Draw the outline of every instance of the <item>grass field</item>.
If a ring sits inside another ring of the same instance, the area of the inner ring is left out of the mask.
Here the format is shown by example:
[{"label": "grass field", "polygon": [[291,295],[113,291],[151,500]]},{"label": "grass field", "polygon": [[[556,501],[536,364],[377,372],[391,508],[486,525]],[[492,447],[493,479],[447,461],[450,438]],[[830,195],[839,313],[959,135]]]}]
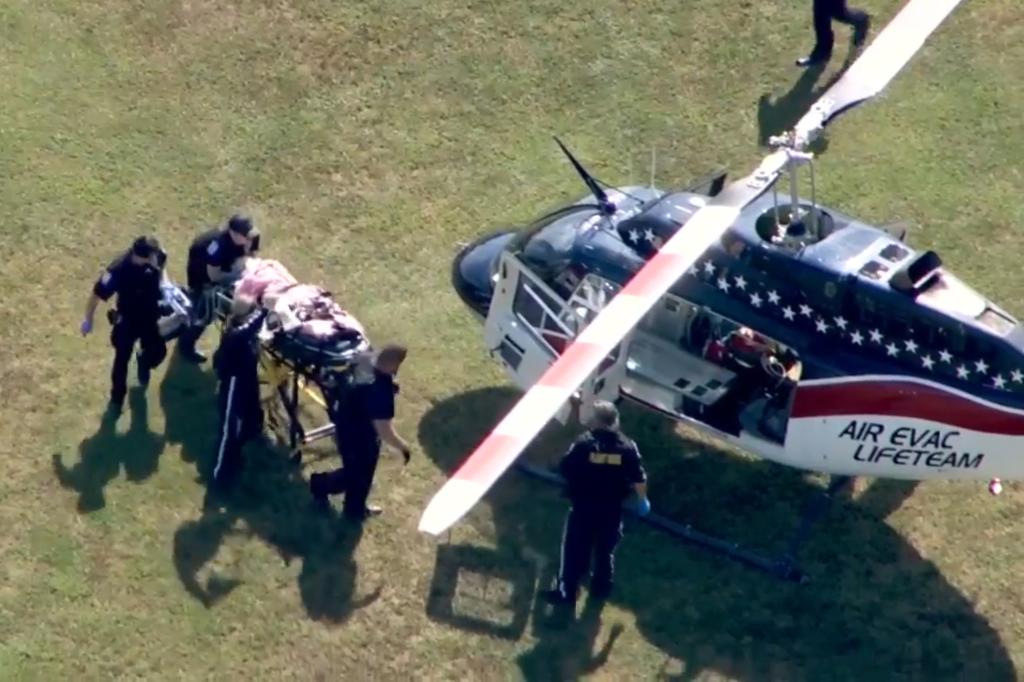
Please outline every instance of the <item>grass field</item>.
[{"label": "grass field", "polygon": [[[448,473],[516,397],[483,348],[479,328],[448,287],[449,262],[458,242],[581,194],[582,187],[550,138],[559,133],[605,181],[647,181],[651,147],[658,149],[658,184],[675,185],[722,165],[742,175],[760,159],[763,139],[793,122],[816,89],[791,63],[811,45],[809,1],[565,2],[264,0],[10,0],[0,5],[0,291],[0,679],[531,679],[1012,680],[1024,666],[1024,593],[1021,589],[1023,491],[1013,485],[995,499],[980,484],[859,482],[853,496],[835,507],[803,555],[813,584],[792,586],[674,543],[654,531],[631,524],[619,554],[619,591],[602,612],[588,608],[572,626],[554,620],[535,597],[555,573],[564,502],[554,491],[511,473],[467,519],[439,542],[416,533],[418,514]],[[399,430],[418,445],[409,467],[386,455],[374,493],[387,512],[359,533],[311,514],[304,484],[310,472],[334,463],[327,445],[298,473],[277,452],[253,450],[242,486],[223,508],[204,507],[203,473],[213,451],[216,422],[212,375],[169,356],[145,395],[135,390],[118,424],[102,423],[111,354],[104,322],[85,340],[77,331],[89,287],[103,265],[139,232],[156,232],[171,250],[171,274],[183,279],[186,246],[198,228],[219,222],[238,206],[252,210],[265,226],[264,249],[304,280],[324,283],[366,324],[375,340],[402,339],[413,353],[402,375]],[[966,0],[882,98],[838,122],[818,166],[819,198],[869,221],[913,220],[912,244],[939,250],[953,270],[1020,315],[1021,161],[1024,156],[1024,28],[1019,0]],[[646,454],[658,511],[758,547],[777,547],[817,479],[717,448],[646,414],[630,410],[625,423]],[[551,428],[529,456],[551,463],[571,433]],[[860,0],[882,26],[902,2]],[[837,28],[839,66],[849,33]]]}]

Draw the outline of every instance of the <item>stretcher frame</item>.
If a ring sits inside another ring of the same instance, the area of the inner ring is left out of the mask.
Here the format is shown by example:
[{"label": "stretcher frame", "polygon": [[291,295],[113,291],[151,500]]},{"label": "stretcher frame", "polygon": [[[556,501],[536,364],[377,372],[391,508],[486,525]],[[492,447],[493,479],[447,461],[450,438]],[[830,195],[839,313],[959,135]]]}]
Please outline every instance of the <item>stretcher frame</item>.
[{"label": "stretcher frame", "polygon": [[[262,390],[264,386],[270,391],[268,396],[261,390],[261,400],[269,427],[276,432],[281,425],[271,408],[276,399],[280,401],[287,417],[287,443],[291,460],[297,464],[301,464],[303,447],[319,440],[333,436],[335,428],[330,418],[330,412],[326,397],[326,390],[321,380],[326,371],[338,377],[352,370],[356,361],[328,366],[321,366],[311,363],[303,363],[288,357],[261,339],[259,362],[259,381]],[[208,300],[212,308],[210,314],[217,322],[222,334],[232,306],[231,285],[213,287]],[[326,423],[308,429],[303,425],[300,414],[300,399],[304,396],[309,398],[322,409],[327,417]]]}]

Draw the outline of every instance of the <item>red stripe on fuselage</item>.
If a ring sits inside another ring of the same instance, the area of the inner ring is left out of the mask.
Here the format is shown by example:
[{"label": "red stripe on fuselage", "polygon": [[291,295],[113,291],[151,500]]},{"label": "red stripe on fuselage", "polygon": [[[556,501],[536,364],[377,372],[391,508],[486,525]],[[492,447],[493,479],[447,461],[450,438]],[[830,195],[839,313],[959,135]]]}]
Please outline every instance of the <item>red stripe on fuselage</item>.
[{"label": "red stripe on fuselage", "polygon": [[792,411],[792,418],[805,418],[862,415],[874,415],[886,417],[900,417],[934,421],[962,429],[1012,436],[1024,436],[1024,415],[981,403],[957,394],[934,387],[911,382],[887,381],[850,382],[822,385],[798,385]]}]

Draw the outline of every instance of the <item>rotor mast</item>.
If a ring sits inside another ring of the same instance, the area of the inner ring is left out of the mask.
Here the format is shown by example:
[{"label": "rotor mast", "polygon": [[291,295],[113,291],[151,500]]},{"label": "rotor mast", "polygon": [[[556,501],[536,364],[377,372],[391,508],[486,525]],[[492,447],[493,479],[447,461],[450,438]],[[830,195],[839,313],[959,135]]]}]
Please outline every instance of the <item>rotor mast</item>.
[{"label": "rotor mast", "polygon": [[[784,242],[791,238],[801,242],[805,236],[816,239],[817,235],[816,189],[813,164],[814,158],[813,153],[801,150],[806,143],[793,131],[780,136],[772,136],[769,141],[772,148],[783,151],[786,156],[785,173],[789,176],[790,186],[790,209],[785,221],[780,216],[777,191],[773,189],[775,224],[776,233],[775,241]],[[808,212],[808,223],[804,224],[804,212],[801,208],[798,177],[798,168],[805,164],[810,168],[811,187],[811,206]]]}]

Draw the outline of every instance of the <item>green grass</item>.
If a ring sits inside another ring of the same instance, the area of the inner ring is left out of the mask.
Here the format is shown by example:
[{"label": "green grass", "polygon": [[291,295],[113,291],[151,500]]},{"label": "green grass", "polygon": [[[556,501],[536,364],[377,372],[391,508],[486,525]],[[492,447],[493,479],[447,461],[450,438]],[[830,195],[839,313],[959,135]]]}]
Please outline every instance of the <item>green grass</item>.
[{"label": "green grass", "polygon": [[[555,492],[511,473],[466,520],[438,543],[415,532],[419,513],[447,474],[516,398],[482,348],[480,330],[448,287],[448,266],[456,245],[495,225],[519,221],[583,189],[550,138],[561,134],[597,175],[612,182],[647,181],[651,147],[658,149],[658,184],[680,183],[723,164],[741,175],[758,162],[763,138],[788,123],[810,89],[790,64],[810,44],[809,3],[636,2],[436,2],[11,0],[0,7],[0,289],[0,463],[0,679],[568,679],[588,673],[602,679],[1013,679],[1024,664],[1024,601],[1017,580],[1024,558],[1018,539],[1024,494],[1012,485],[996,500],[975,484],[860,481],[854,496],[837,506],[804,554],[813,585],[791,586],[674,543],[633,524],[619,552],[619,592],[602,613],[587,612],[573,628],[552,622],[535,598],[555,571],[564,502]],[[374,495],[388,510],[359,535],[309,514],[304,479],[334,456],[325,445],[296,473],[276,451],[254,451],[241,490],[222,510],[204,509],[199,470],[209,463],[216,421],[212,378],[171,357],[116,425],[101,425],[111,354],[104,325],[84,341],[76,332],[89,286],[101,267],[138,232],[155,231],[171,249],[171,273],[183,278],[186,245],[199,227],[219,222],[236,207],[248,207],[264,222],[266,250],[303,279],[328,285],[380,340],[401,339],[413,352],[402,377],[399,429],[419,445],[407,470],[391,455],[381,465]],[[913,244],[938,249],[955,271],[1020,315],[1021,178],[1024,45],[1018,0],[972,0],[962,5],[882,98],[838,122],[817,168],[821,199],[871,221],[913,220]],[[797,472],[721,450],[646,414],[630,410],[626,422],[650,463],[654,504],[664,513],[759,547],[777,547],[816,481]],[[570,434],[552,428],[530,457],[550,463]],[[861,0],[882,26],[900,2]]]}]

